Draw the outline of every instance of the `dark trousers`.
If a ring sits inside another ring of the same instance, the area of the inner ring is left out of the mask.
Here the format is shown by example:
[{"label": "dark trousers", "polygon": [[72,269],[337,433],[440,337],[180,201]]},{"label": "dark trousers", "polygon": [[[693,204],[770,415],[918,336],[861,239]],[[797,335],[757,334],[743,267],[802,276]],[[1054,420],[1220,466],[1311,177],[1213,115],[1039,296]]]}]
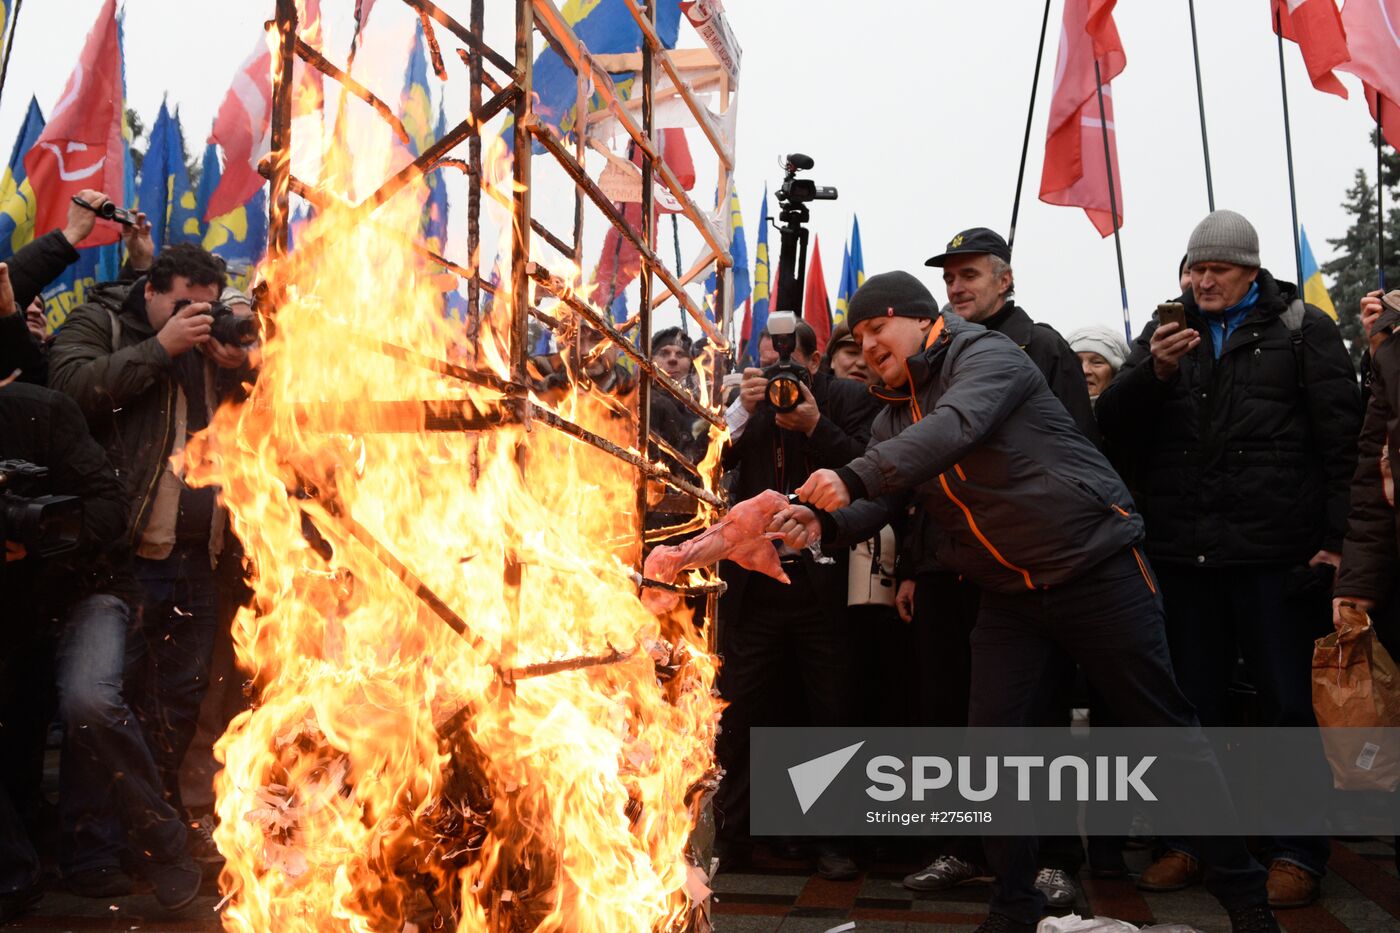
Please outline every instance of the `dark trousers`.
[{"label": "dark trousers", "polygon": [[[1305,567],[1202,568],[1165,564],[1158,569],[1167,616],[1167,635],[1178,683],[1206,726],[1232,725],[1229,690],[1238,658],[1243,657],[1247,674],[1258,695],[1260,726],[1316,726],[1311,697],[1311,661],[1315,640],[1332,631],[1330,590],[1325,581]],[[1316,799],[1317,835],[1273,838],[1268,841],[1268,858],[1291,861],[1320,876],[1324,873],[1330,850],[1324,813],[1332,777],[1319,741],[1315,756],[1297,763],[1297,771],[1288,784],[1295,794],[1300,786]],[[1195,850],[1186,840],[1168,838],[1164,845],[1195,855]]]},{"label": "dark trousers", "polygon": [[[1013,594],[984,592],[978,621],[972,635],[972,682],[969,727],[1024,727],[1035,724],[1038,703],[1052,689],[1060,651],[1072,659],[1125,726],[1187,727],[1197,725],[1196,714],[1175,683],[1165,632],[1162,603],[1153,578],[1127,549],[1065,585]],[[1023,923],[1038,923],[1045,901],[1034,886],[1039,846],[1036,837],[990,836],[983,840],[988,860],[996,875],[991,910]],[[1208,868],[1206,886],[1228,910],[1265,903],[1265,871],[1249,854],[1241,837],[1234,835],[1201,838],[1197,843]],[[1209,800],[1228,801],[1229,792],[1212,749],[1202,734],[1171,765]]]},{"label": "dark trousers", "polygon": [[64,726],[64,744],[60,775],[61,867],[65,874],[118,866],[129,841],[133,849],[161,861],[172,860],[184,852],[186,833],[182,821],[163,794],[163,786],[144,733],[127,700],[124,683],[131,625],[128,605],[116,596],[97,594],[82,599],[72,607],[65,622],[58,653],[59,710]]},{"label": "dark trousers", "polygon": [[0,895],[28,889],[39,881],[41,865],[33,840],[42,800],[41,789],[45,736],[51,716],[53,638],[28,607],[12,607],[0,616],[0,621],[11,628],[0,633]]},{"label": "dark trousers", "polygon": [[838,726],[850,723],[851,708],[850,689],[851,653],[844,613],[833,610],[810,579],[806,563],[794,562],[784,565],[793,583],[787,586],[755,572],[747,579],[741,610],[732,618],[722,619],[720,646],[722,661],[718,681],[721,696],[728,705],[722,714],[716,752],[725,775],[716,795],[717,836],[725,845],[746,845],[749,840],[750,790],[749,771],[751,727],[794,724],[774,711],[784,708],[783,698],[773,698],[771,688],[787,665],[796,669],[806,711],[806,725]]},{"label": "dark trousers", "polygon": [[208,673],[219,616],[219,587],[209,562],[207,542],[176,546],[170,556],[160,561],[136,558],[136,573],[145,595],[140,624],[128,650],[130,694],[161,777],[165,796],[178,811],[182,808],[179,784],[180,766],[196,729],[201,702],[208,686]]}]

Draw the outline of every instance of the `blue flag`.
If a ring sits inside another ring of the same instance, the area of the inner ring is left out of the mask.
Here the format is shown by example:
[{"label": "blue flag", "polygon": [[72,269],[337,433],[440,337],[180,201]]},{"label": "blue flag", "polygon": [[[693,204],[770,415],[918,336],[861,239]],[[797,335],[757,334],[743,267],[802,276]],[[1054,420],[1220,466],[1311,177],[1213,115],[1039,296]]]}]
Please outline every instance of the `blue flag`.
[{"label": "blue flag", "polygon": [[[225,259],[228,266],[229,284],[246,291],[256,266],[266,253],[268,211],[266,189],[262,188],[244,205],[210,220],[202,242],[206,250]],[[218,187],[222,174],[216,145],[211,143],[206,147],[201,178],[196,200],[196,215],[203,217],[213,194]]]},{"label": "blue flag", "polygon": [[759,218],[759,235],[756,249],[752,289],[752,314],[749,333],[746,338],[744,362],[758,366],[759,344],[758,336],[766,328],[770,301],[770,278],[768,244],[768,231],[767,190],[765,185]]},{"label": "blue flag", "polygon": [[35,198],[22,158],[36,143],[45,126],[45,120],[36,100],[32,99],[28,111],[17,137],[10,161],[0,182],[0,258],[6,258],[34,239]]},{"label": "blue flag", "polygon": [[[739,198],[736,191],[732,191],[730,202],[730,221],[732,225],[731,256],[733,265],[731,279],[732,291],[731,310],[736,309],[748,300],[753,291],[748,266],[748,252]],[[706,301],[703,309],[707,318],[713,322],[716,316],[712,313],[710,296],[714,296],[717,286],[716,274],[712,272],[706,280]]]},{"label": "blue flag", "polygon": [[152,226],[152,237],[157,253],[169,243],[202,241],[202,233],[196,211],[197,204],[185,161],[183,135],[177,117],[172,117],[163,102],[153,126],[137,189],[136,208],[146,213]]},{"label": "blue flag", "polygon": [[857,217],[853,221],[852,236],[844,258],[835,311],[833,318],[833,326],[844,323],[850,298],[865,280],[862,251]]}]

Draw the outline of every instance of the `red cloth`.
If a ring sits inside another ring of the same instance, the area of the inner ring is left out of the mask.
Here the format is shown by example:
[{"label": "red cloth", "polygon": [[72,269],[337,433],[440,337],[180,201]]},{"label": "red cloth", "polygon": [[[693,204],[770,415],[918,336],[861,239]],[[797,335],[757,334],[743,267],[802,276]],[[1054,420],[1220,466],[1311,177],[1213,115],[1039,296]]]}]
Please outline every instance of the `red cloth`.
[{"label": "red cloth", "polygon": [[1400,0],[1348,0],[1341,15],[1347,38],[1351,60],[1337,67],[1362,79],[1372,116],[1380,120],[1384,137],[1391,146],[1400,148]]},{"label": "red cloth", "polygon": [[[270,150],[270,121],[273,104],[273,54],[264,37],[259,37],[253,52],[240,67],[216,116],[209,142],[218,144],[224,150],[224,169],[219,185],[211,196],[204,219],[211,220],[243,206],[265,183],[257,168],[259,162]],[[323,101],[322,76],[317,70],[299,65],[298,91],[294,104],[294,114],[320,109]],[[299,33],[310,46],[319,48],[321,32],[320,0],[299,0]]]},{"label": "red cloth", "polygon": [[1095,61],[1099,64],[1110,150],[1114,169],[1114,193],[1121,228],[1124,210],[1109,82],[1124,69],[1126,58],[1111,14],[1116,0],[1066,0],[1052,99],[1040,193],[1040,200],[1053,204],[1082,207],[1102,236],[1108,236],[1113,230],[1102,127],[1098,106]]},{"label": "red cloth", "polygon": [[1348,93],[1332,70],[1349,59],[1346,36],[1341,16],[1334,0],[1271,0],[1271,27],[1277,23],[1276,31],[1286,39],[1298,43],[1311,80],[1316,89],[1347,99]]},{"label": "red cloth", "polygon": [[[47,124],[34,147],[24,157],[25,168],[36,197],[36,234],[65,226],[72,197],[85,189],[100,190],[119,203],[124,198],[126,145],[123,133],[123,104],[122,57],[116,17],[116,0],[106,0],[88,37],[80,57]],[[101,220],[84,246],[108,245],[120,240],[120,225]]]},{"label": "red cloth", "polygon": [[831,331],[831,315],[829,299],[820,257],[819,237],[814,236],[812,254],[806,276],[803,317],[816,333],[818,353],[823,352],[829,340]]}]

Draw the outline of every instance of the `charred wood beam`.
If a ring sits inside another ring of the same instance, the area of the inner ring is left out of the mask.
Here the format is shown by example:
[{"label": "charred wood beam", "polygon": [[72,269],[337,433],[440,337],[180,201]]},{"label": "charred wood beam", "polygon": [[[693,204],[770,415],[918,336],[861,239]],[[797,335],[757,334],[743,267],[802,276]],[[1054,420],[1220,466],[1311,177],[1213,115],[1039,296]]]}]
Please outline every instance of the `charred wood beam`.
[{"label": "charred wood beam", "polygon": [[290,408],[301,429],[319,433],[373,434],[382,433],[471,432],[489,430],[514,421],[511,413],[501,408],[482,412],[469,411],[470,403],[463,400],[426,400],[380,401],[353,400],[348,402],[307,402],[293,403]]},{"label": "charred wood beam", "polygon": [[515,67],[510,61],[487,45],[479,36],[461,24],[430,0],[403,0],[407,5],[422,13],[426,14],[453,33],[461,41],[493,64],[513,81],[518,79]]},{"label": "charred wood beam", "polygon": [[407,146],[410,141],[408,133],[399,117],[382,101],[367,88],[328,60],[319,52],[297,37],[295,43],[295,53],[309,64],[340,83],[346,90],[372,107],[388,124],[402,143]]}]

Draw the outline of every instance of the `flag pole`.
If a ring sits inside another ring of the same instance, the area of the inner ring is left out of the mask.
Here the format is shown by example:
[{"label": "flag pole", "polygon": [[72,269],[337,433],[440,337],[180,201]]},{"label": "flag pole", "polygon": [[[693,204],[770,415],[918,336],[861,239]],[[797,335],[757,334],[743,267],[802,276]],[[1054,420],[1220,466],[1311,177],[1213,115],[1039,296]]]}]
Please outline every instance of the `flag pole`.
[{"label": "flag pole", "polygon": [[1286,81],[1280,11],[1275,6],[1275,30],[1278,47],[1281,93],[1283,110],[1290,199],[1292,218],[1292,235],[1298,279],[1297,283],[1300,290],[1303,286],[1303,271],[1301,249],[1298,232],[1299,228],[1296,195],[1296,187],[1291,140],[1291,128],[1286,86]]},{"label": "flag pole", "polygon": [[1133,339],[1126,288],[1126,279],[1121,247],[1121,240],[1118,220],[1113,168],[1102,86],[1100,65],[1096,56],[1094,62],[1098,106],[1105,157],[1112,224],[1121,294],[1123,321],[1127,343],[1132,346]]},{"label": "flag pole", "polygon": [[1194,0],[1188,0],[1188,7],[1191,29],[1192,45],[1199,114],[1209,209],[1213,213],[1215,209],[1211,165],[1203,97],[1203,90],[1194,6]]},{"label": "flag pole", "polygon": [[1384,260],[1384,241],[1383,224],[1384,226],[1382,159],[1383,131],[1382,122],[1383,107],[1377,90],[1376,113],[1376,135],[1377,181],[1376,189],[1377,205],[1377,258],[1378,286],[1383,292],[1386,288],[1386,282]]},{"label": "flag pole", "polygon": [[1042,22],[1028,110],[1013,204],[1013,209],[1007,241],[1009,251],[1014,245],[1020,201],[1026,164],[1036,96],[1051,3],[1050,0],[1046,0]]},{"label": "flag pole", "polygon": [[12,51],[16,29],[23,0],[15,0],[14,9],[9,26],[8,33],[5,37],[5,45],[3,53],[3,60],[0,64],[0,98],[2,98]]}]

